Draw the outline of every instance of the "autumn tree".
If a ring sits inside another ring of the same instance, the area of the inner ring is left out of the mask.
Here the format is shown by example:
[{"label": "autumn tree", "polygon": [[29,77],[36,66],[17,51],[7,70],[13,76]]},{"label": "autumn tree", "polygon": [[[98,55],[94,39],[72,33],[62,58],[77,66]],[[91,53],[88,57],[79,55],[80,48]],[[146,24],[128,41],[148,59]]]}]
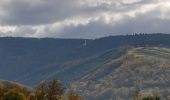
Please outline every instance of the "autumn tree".
[{"label": "autumn tree", "polygon": [[[42,83],[39,83],[35,91],[35,96],[36,100],[46,100],[47,98],[47,86],[44,82],[40,82]],[[31,94],[30,98],[34,98]]]},{"label": "autumn tree", "polygon": [[60,100],[64,94],[64,89],[61,83],[59,83],[61,82],[57,80],[53,80],[48,83],[47,94],[47,99],[50,100]]},{"label": "autumn tree", "polygon": [[67,94],[68,98],[68,100],[82,100],[80,96],[75,92],[73,90],[69,90]]},{"label": "autumn tree", "polygon": [[61,82],[57,80],[53,80],[49,82],[48,83],[42,82],[38,85],[35,92],[35,96],[36,100],[61,100],[62,96],[63,98],[64,92],[64,88],[63,88],[61,83],[59,83]]}]

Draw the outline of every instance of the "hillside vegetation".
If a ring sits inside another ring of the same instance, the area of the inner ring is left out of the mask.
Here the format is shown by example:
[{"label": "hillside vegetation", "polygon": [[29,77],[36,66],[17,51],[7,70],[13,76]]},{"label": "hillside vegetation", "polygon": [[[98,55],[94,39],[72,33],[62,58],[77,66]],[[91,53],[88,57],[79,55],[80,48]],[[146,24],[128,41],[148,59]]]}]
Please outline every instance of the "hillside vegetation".
[{"label": "hillside vegetation", "polygon": [[[136,89],[139,89],[141,97],[146,96],[155,95],[159,96],[163,99],[161,100],[166,100],[170,93],[170,64],[169,60],[170,56],[170,50],[169,48],[149,47],[140,47],[136,48],[132,48],[128,50],[126,54],[122,56],[105,63],[105,65],[98,69],[94,72],[90,73],[73,83],[72,88],[75,88],[76,90],[84,95],[84,97],[88,97],[88,100],[107,100],[111,99],[116,100],[132,100],[135,94]],[[109,70],[109,72],[110,73],[101,77],[97,80],[92,80],[93,76],[96,76],[104,73],[108,70],[106,69],[116,65],[119,63],[119,65],[113,69]]]},{"label": "hillside vegetation", "polygon": [[83,100],[81,96],[80,96],[73,90],[71,90],[65,91],[65,89],[59,80],[52,80],[48,82],[44,81],[40,82],[35,88],[30,90],[30,88],[26,87],[25,86],[14,82],[6,81],[0,81],[1,86],[0,89],[0,100]]}]

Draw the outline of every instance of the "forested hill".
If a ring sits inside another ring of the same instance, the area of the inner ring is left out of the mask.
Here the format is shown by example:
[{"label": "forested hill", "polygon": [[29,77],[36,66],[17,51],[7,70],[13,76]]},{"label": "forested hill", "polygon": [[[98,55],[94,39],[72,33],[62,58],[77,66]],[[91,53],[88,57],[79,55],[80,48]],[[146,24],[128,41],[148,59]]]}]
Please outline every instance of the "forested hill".
[{"label": "forested hill", "polygon": [[[41,38],[40,39],[34,38],[27,38],[1,37],[0,40],[0,79],[10,80],[20,82],[29,85],[33,85],[41,80],[58,79],[67,84],[69,82],[77,79],[79,77],[70,77],[75,73],[69,73],[72,71],[83,71],[84,69],[78,64],[92,58],[97,55],[99,55],[111,49],[116,49],[116,51],[122,51],[117,48],[122,47],[135,46],[133,47],[144,46],[153,46],[166,47],[170,47],[170,35],[166,34],[139,34],[137,35],[114,36],[113,36],[96,39],[92,40],[93,39],[63,39]],[[81,73],[77,76],[81,77]]]}]

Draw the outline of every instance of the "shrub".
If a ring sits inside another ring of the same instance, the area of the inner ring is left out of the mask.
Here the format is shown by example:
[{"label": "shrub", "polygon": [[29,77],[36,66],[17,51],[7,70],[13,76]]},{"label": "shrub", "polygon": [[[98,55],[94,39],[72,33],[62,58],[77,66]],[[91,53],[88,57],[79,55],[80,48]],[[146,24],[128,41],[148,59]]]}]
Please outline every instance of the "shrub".
[{"label": "shrub", "polygon": [[160,97],[156,96],[148,96],[146,97],[145,97],[141,100],[160,100]]},{"label": "shrub", "polygon": [[3,96],[3,100],[26,100],[26,98],[23,93],[21,93],[14,91],[10,91],[8,92]]},{"label": "shrub", "polygon": [[80,96],[72,90],[68,91],[67,97],[68,95],[68,100],[82,100]]}]

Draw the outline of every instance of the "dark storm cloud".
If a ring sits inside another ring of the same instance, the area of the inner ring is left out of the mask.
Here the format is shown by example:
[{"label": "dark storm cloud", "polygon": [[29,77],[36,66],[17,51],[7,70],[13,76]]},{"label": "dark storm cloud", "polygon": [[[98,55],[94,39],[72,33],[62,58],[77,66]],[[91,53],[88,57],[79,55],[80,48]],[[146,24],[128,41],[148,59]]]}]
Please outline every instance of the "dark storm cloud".
[{"label": "dark storm cloud", "polygon": [[[93,2],[89,2],[89,3],[85,2],[84,1],[84,5],[81,5],[83,2],[79,0],[31,0],[2,0],[0,6],[1,6],[1,10],[3,10],[3,13],[0,14],[0,19],[1,24],[8,25],[29,25],[44,24],[48,24],[63,20],[71,17],[80,16],[88,14],[95,14],[101,12],[110,11],[114,12],[127,11],[133,9],[140,4],[152,3],[151,1],[149,2],[145,0],[140,1],[128,4],[129,3],[120,2],[116,2],[118,3],[111,2],[111,4],[103,3],[108,1],[110,0],[100,0],[103,1],[100,5],[99,0],[96,4]],[[119,4],[117,7],[116,4],[119,3]],[[90,3],[93,3],[94,4],[90,4]],[[97,0],[93,0],[95,1]]]},{"label": "dark storm cloud", "polygon": [[109,10],[105,5],[97,7],[99,6],[94,7],[85,5],[81,5],[81,1],[79,0],[31,0],[8,0],[8,2],[4,0],[0,5],[3,12],[4,13],[0,14],[0,21],[2,25],[31,25],[48,24],[53,23],[57,21],[61,21],[72,17],[85,15],[88,14],[94,14],[99,12],[100,11],[104,11]]},{"label": "dark storm cloud", "polygon": [[70,10],[75,10],[77,9],[72,9],[72,6],[74,6],[74,2],[73,4],[70,0],[35,0],[9,0],[9,2],[4,2],[4,6],[3,4],[1,4],[3,8],[2,8],[4,11],[4,15],[2,15],[0,16],[2,24],[13,25],[28,25],[45,24],[52,23],[58,20],[62,20],[75,14]]}]

